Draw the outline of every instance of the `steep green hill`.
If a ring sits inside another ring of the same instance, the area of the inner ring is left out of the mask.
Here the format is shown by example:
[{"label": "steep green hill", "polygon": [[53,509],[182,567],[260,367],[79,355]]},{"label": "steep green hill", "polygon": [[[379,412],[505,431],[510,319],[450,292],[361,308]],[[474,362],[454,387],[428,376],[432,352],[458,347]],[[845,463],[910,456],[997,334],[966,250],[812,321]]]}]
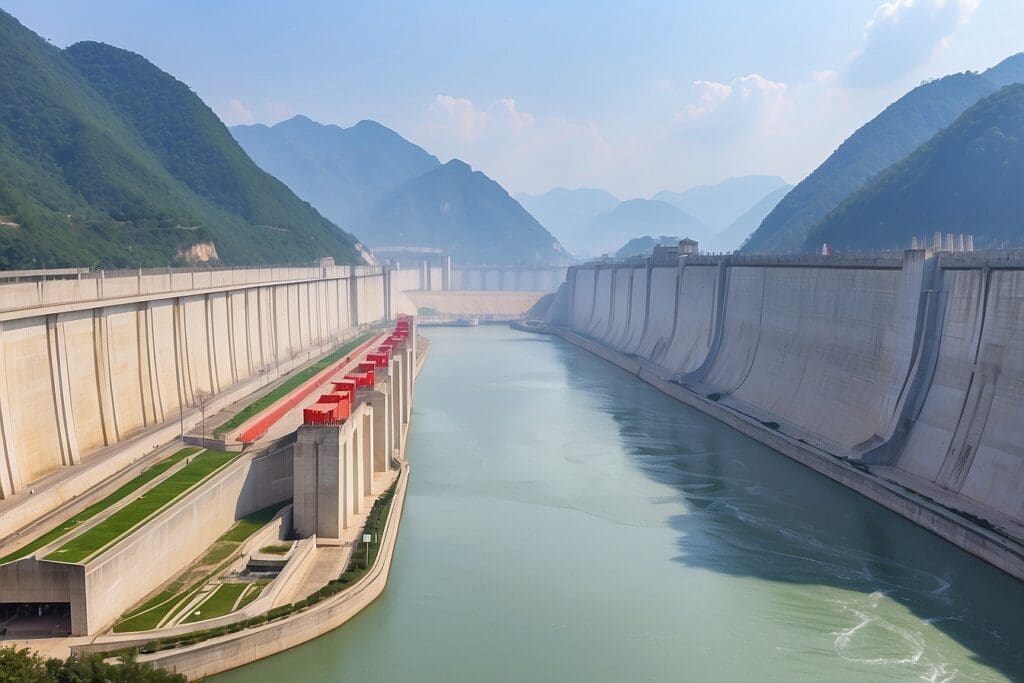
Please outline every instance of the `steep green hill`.
[{"label": "steep green hill", "polygon": [[934,231],[975,234],[975,248],[1024,246],[1024,230],[1021,222],[1024,215],[1024,109],[1024,85],[1007,87],[978,103],[906,159],[875,178],[826,217],[807,239],[807,249],[815,248],[825,241],[837,248],[909,248],[913,236],[929,237]]},{"label": "steep green hill", "polygon": [[921,85],[898,100],[848,138],[813,172],[793,188],[765,219],[743,248],[743,252],[781,252],[802,250],[809,233],[827,213],[858,189],[873,176],[905,157],[976,102],[996,89],[992,82],[976,74],[966,73],[947,77]]},{"label": "steep green hill", "polygon": [[441,248],[450,252],[458,263],[479,265],[508,264],[559,264],[567,261],[568,256],[561,244],[497,183],[459,160],[454,160],[399,186],[376,202],[358,223],[358,232],[370,246],[420,246]]},{"label": "steep green hill", "polygon": [[331,220],[346,227],[385,193],[402,183],[438,167],[440,163],[437,158],[379,123],[364,120],[349,128],[317,123],[304,116],[296,116],[273,126],[257,125],[232,127],[231,132],[242,147],[260,167],[282,180],[299,195],[309,201]]},{"label": "steep green hill", "polygon": [[613,253],[626,242],[636,236],[653,233],[661,235],[677,235],[694,239],[701,243],[705,243],[712,233],[710,229],[698,220],[684,211],[666,202],[643,199],[634,199],[623,202],[611,211],[598,216],[593,220],[589,236],[599,253]]},{"label": "steep green hill", "polygon": [[224,263],[305,262],[324,254],[346,262],[358,259],[354,239],[340,231],[248,159],[216,117],[188,88],[136,55],[95,43],[80,44],[63,51],[53,47],[5,13],[0,16],[0,268],[77,265],[112,267],[168,265],[196,245],[213,245]]}]

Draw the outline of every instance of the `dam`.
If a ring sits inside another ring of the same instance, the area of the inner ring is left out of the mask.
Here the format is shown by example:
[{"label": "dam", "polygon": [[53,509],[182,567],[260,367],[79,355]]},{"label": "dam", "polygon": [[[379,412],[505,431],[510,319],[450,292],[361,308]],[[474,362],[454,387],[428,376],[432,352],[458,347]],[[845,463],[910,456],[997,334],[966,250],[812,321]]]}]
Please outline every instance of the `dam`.
[{"label": "dam", "polygon": [[431,354],[420,375],[408,442],[414,470],[389,587],[376,602],[340,629],[288,652],[212,679],[216,683],[267,683],[295,679],[318,683],[333,681],[489,681],[505,683],[534,680],[669,681],[1015,681],[1024,677],[1022,653],[1024,588],[1018,581],[867,499],[688,406],[684,406],[632,375],[559,338],[482,326],[430,329]]},{"label": "dam", "polygon": [[679,400],[693,406],[905,516],[1016,577],[1024,579],[1024,345],[1024,256],[1019,252],[952,253],[917,250],[873,256],[707,256],[680,253],[675,247],[658,247],[652,257],[594,262],[571,268],[564,284],[543,310],[552,331],[617,364]]}]

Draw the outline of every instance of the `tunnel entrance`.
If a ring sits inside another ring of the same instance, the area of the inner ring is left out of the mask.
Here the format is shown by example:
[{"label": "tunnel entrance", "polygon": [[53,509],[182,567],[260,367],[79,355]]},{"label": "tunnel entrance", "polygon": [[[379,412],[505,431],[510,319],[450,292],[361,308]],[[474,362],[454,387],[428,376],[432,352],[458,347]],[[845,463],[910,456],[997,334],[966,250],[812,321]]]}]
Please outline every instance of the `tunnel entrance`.
[{"label": "tunnel entrance", "polygon": [[71,603],[0,603],[0,638],[10,639],[46,638],[71,635]]}]

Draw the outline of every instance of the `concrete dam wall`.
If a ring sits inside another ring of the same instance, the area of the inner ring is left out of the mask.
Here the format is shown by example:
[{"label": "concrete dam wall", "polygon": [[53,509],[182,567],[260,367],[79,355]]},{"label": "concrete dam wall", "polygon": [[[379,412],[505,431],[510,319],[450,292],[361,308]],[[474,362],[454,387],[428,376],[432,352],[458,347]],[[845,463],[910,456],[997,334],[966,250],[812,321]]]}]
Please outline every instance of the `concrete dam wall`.
[{"label": "concrete dam wall", "polygon": [[552,306],[552,323],[618,354],[619,364],[686,391],[792,442],[856,465],[859,470],[918,493],[947,510],[962,513],[1019,547],[1024,535],[1024,255],[1001,252],[958,254],[909,251],[888,257],[856,258],[819,257],[689,256],[597,262],[571,268]]},{"label": "concrete dam wall", "polygon": [[402,289],[422,288],[422,274],[367,267],[293,267],[188,271],[172,270],[80,274],[72,278],[0,283],[0,500],[26,490],[41,478],[90,459],[90,455],[163,423],[177,425],[182,407],[191,407],[199,391],[215,395],[271,370],[285,371],[337,342],[348,330],[394,317]]}]

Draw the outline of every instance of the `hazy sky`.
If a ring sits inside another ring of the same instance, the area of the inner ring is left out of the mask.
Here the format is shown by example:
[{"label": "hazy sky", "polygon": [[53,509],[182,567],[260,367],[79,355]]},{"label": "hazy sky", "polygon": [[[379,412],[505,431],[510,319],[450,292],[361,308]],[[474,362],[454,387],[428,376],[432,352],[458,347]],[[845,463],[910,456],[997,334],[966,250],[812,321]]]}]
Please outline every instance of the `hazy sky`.
[{"label": "hazy sky", "polygon": [[445,160],[458,156],[514,191],[540,192],[555,186],[605,188],[625,198],[751,173],[779,174],[794,183],[811,170],[851,132],[920,81],[953,72],[983,69],[1024,48],[1024,0],[703,0],[699,2],[549,2],[480,0],[459,2],[217,2],[198,0],[0,0],[2,7],[60,47],[88,38],[135,50],[192,87],[228,124],[278,121],[300,112],[320,121],[348,126],[366,117],[378,120]]}]

